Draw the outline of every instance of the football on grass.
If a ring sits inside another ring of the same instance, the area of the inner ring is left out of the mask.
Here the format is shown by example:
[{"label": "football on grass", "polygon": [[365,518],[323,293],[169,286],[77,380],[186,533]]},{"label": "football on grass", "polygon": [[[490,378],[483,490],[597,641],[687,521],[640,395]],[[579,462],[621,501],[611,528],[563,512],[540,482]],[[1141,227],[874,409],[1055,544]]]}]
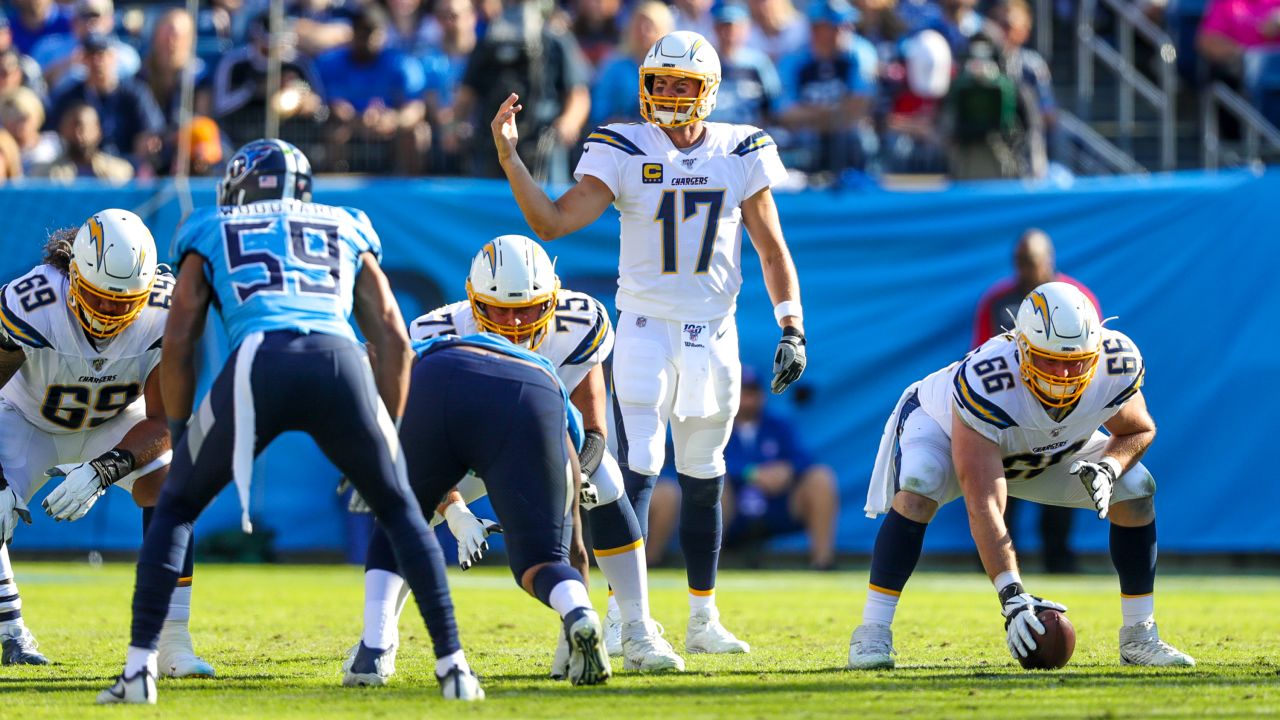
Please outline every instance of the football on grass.
[{"label": "football on grass", "polygon": [[1046,609],[1036,615],[1045,628],[1045,635],[1035,635],[1037,646],[1026,658],[1019,658],[1020,663],[1024,669],[1057,669],[1066,666],[1074,651],[1076,636],[1074,628],[1065,615],[1056,610]]}]

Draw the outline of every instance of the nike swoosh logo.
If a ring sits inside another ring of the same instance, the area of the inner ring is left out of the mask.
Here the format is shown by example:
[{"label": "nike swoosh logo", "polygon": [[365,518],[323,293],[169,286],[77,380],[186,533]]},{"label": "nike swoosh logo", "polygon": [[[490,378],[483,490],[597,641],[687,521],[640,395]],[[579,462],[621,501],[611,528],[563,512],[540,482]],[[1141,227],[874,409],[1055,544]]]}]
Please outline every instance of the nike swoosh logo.
[{"label": "nike swoosh logo", "polygon": [[723,337],[727,332],[727,328],[714,335],[717,340]]}]

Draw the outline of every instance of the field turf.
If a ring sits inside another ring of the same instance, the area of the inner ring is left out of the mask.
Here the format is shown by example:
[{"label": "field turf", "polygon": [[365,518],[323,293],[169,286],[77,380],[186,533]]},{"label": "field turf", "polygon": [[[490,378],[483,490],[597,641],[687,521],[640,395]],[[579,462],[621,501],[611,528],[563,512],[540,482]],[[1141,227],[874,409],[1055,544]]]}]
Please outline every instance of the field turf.
[{"label": "field turf", "polygon": [[[544,679],[557,625],[552,613],[515,588],[508,573],[492,566],[450,575],[465,647],[490,699],[472,707],[439,700],[426,633],[413,605],[404,620],[397,675],[386,689],[342,689],[339,662],[358,636],[362,605],[360,568],[332,566],[197,566],[192,627],[198,649],[221,673],[217,680],[162,680],[157,708],[95,708],[92,700],[120,668],[128,638],[132,567],[126,564],[30,563],[14,557],[28,623],[55,666],[0,668],[0,706],[6,719],[172,716],[176,718],[434,718],[455,717],[550,718],[708,718],[1025,717],[1280,717],[1280,578],[1228,576],[1173,576],[1158,580],[1157,615],[1165,638],[1199,659],[1196,668],[1167,670],[1121,667],[1117,657],[1118,595],[1114,577],[1027,578],[1032,591],[1068,605],[1079,636],[1075,659],[1064,671],[1024,672],[1007,656],[995,596],[989,584],[978,574],[920,574],[907,585],[896,626],[899,669],[885,672],[845,671],[848,637],[860,614],[866,573],[721,573],[718,596],[726,625],[753,645],[747,656],[687,656],[688,672],[677,676],[644,676],[620,671],[606,687],[576,688]],[[686,612],[682,573],[661,570],[652,576],[654,613],[681,650]],[[602,608],[605,585],[597,574],[592,594]]]}]

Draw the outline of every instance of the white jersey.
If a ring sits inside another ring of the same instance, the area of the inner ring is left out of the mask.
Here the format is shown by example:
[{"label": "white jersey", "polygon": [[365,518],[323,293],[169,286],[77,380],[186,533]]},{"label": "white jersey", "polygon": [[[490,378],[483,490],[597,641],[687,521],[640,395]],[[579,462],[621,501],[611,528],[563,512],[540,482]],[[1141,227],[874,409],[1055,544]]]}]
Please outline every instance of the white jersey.
[{"label": "white jersey", "polygon": [[16,375],[0,391],[0,397],[41,431],[54,434],[70,434],[100,426],[134,404],[144,404],[143,391],[149,374],[160,362],[162,337],[174,283],[171,275],[157,275],[150,299],[140,315],[99,350],[91,343],[66,301],[70,283],[66,274],[49,265],[41,265],[0,289],[0,318],[3,329],[0,339],[19,347],[27,357]]},{"label": "white jersey", "polygon": [[[536,351],[553,363],[562,382],[572,393],[592,368],[603,363],[612,351],[614,340],[614,332],[606,310],[601,303],[585,293],[561,289],[557,296],[556,315],[548,326],[548,335]],[[410,325],[410,337],[416,341],[448,334],[464,336],[484,331],[477,326],[469,301],[461,301],[436,309],[417,318]]]},{"label": "white jersey", "polygon": [[741,202],[783,180],[787,174],[770,135],[753,126],[708,122],[702,143],[684,152],[674,146],[662,129],[649,123],[611,124],[598,128],[588,136],[574,178],[590,175],[604,182],[613,194],[621,222],[620,278],[616,303],[618,310],[670,320],[711,321],[733,314],[741,282]]},{"label": "white jersey", "polygon": [[1081,450],[1098,428],[1115,415],[1143,384],[1145,367],[1138,349],[1123,333],[1104,328],[1097,372],[1075,404],[1051,415],[1022,382],[1019,372],[1019,351],[1013,334],[996,335],[965,358],[925,378],[917,386],[921,408],[950,436],[953,411],[958,413],[967,426],[999,445],[1008,478],[1030,477]]}]

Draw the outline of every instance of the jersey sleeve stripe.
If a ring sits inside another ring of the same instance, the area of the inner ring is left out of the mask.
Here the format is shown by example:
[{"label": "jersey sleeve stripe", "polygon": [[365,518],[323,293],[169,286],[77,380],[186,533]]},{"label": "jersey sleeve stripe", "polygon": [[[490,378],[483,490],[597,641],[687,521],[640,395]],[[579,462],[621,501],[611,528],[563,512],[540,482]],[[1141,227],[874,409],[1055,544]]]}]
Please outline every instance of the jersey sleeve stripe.
[{"label": "jersey sleeve stripe", "polygon": [[954,382],[956,399],[959,404],[976,417],[1000,429],[1006,429],[1017,425],[1013,418],[999,407],[974,391],[968,381],[966,372],[967,362],[960,366],[956,373]]},{"label": "jersey sleeve stripe", "polygon": [[589,134],[586,140],[587,143],[598,143],[607,145],[615,148],[634,156],[644,155],[645,153],[634,143],[621,134],[606,128],[600,127]]},{"label": "jersey sleeve stripe", "polygon": [[149,351],[156,350],[162,348],[163,336],[159,336],[147,349]]},{"label": "jersey sleeve stripe", "polygon": [[51,347],[51,343],[32,326],[14,313],[9,307],[6,296],[7,285],[5,288],[0,288],[0,320],[11,338],[36,349]]},{"label": "jersey sleeve stripe", "polygon": [[601,345],[608,334],[609,324],[603,312],[597,306],[596,321],[591,331],[574,350],[562,364],[569,365],[581,364],[590,358]]},{"label": "jersey sleeve stripe", "polygon": [[1106,405],[1106,409],[1121,406],[1125,403],[1142,387],[1145,377],[1145,365],[1139,369],[1137,376],[1132,383],[1117,395],[1111,402]]},{"label": "jersey sleeve stripe", "polygon": [[768,146],[776,144],[766,131],[761,130],[751,135],[741,142],[731,153],[738,156],[744,156]]}]

